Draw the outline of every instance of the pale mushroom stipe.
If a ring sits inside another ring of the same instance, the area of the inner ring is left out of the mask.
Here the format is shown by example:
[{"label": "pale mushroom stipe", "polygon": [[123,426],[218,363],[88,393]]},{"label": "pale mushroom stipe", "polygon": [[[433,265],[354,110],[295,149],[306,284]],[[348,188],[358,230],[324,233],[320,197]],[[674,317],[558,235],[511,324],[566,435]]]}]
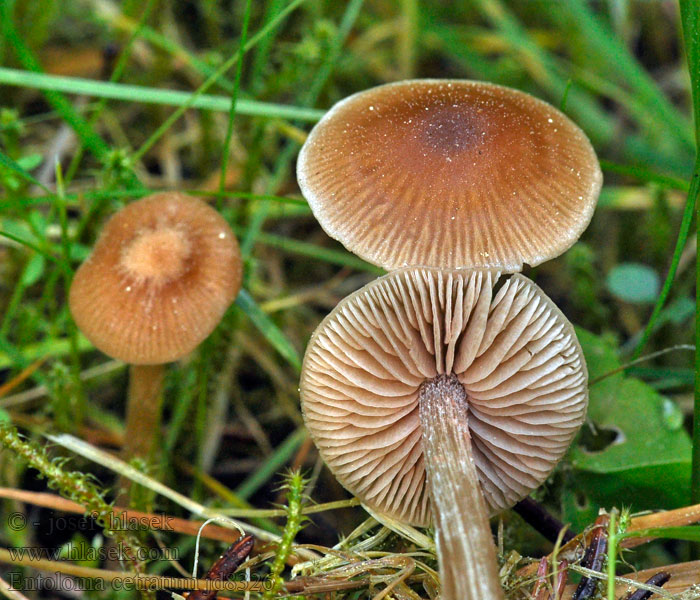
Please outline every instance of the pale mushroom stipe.
[{"label": "pale mushroom stipe", "polygon": [[300,393],[306,422],[322,456],[341,483],[374,510],[412,524],[435,527],[444,600],[504,599],[488,517],[518,502],[543,481],[564,454],[584,419],[587,402],[587,370],[572,325],[536,285],[518,273],[503,282],[500,272],[515,272],[558,256],[576,241],[591,219],[603,178],[594,152],[584,133],[557,109],[522,92],[478,81],[418,80],[384,85],[356,94],[336,104],[313,129],[301,151],[297,169],[300,187],[324,230],[367,261],[394,271],[343,300],[318,328],[307,346]]},{"label": "pale mushroom stipe", "polygon": [[300,153],[297,168],[299,186],[323,229],[354,253],[372,263],[391,270],[405,266],[460,267],[494,267],[509,272],[521,271],[523,264],[537,265],[562,253],[574,243],[590,221],[603,179],[595,153],[584,133],[558,109],[527,94],[497,85],[470,81],[418,80],[388,84],[355,94],[336,104],[314,127]]},{"label": "pale mushroom stipe", "polygon": [[200,200],[175,192],[167,192],[153,195],[127,205],[107,222],[90,256],[76,272],[69,294],[70,311],[80,330],[103,353],[131,364],[125,456],[149,454],[160,419],[160,401],[164,363],[178,360],[192,351],[211,333],[235,298],[241,285],[242,265],[237,240],[224,219],[212,208]]}]

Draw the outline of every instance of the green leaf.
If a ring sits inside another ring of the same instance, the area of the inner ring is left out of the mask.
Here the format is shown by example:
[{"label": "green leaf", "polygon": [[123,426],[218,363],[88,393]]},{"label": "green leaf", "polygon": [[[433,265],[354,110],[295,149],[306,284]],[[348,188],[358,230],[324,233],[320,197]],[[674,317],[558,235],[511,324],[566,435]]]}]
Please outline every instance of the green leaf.
[{"label": "green leaf", "polygon": [[27,171],[30,171],[39,166],[43,160],[42,154],[34,153],[20,158],[17,160],[17,164]]},{"label": "green leaf", "polygon": [[627,302],[645,304],[654,302],[658,296],[660,283],[657,273],[651,268],[645,265],[637,263],[624,263],[615,266],[607,275],[606,284],[610,292],[619,299]]},{"label": "green leaf", "polygon": [[5,235],[9,238],[29,247],[34,246],[41,246],[44,242],[37,238],[31,230],[27,223],[13,219],[2,219],[0,222],[0,226],[4,235]]},{"label": "green leaf", "polygon": [[14,161],[4,153],[0,152],[0,165],[4,166],[29,182],[40,187],[50,193],[48,189],[31,175],[18,163]]},{"label": "green leaf", "polygon": [[39,254],[34,254],[27,264],[21,276],[21,284],[26,287],[33,285],[42,277],[45,269],[46,262],[45,257]]},{"label": "green leaf", "polygon": [[686,526],[684,527],[670,527],[650,528],[625,532],[620,535],[621,539],[638,537],[647,538],[645,537],[656,538],[673,539],[700,542],[700,526]]},{"label": "green leaf", "polygon": [[[689,499],[691,445],[689,437],[683,428],[679,428],[669,409],[667,400],[642,381],[618,373],[591,386],[588,417],[597,429],[596,441],[611,442],[602,449],[592,451],[591,436],[585,424],[577,444],[571,451],[571,461],[577,472],[574,484],[593,502],[599,505],[631,505],[636,510],[650,508],[670,508],[684,505]],[[610,342],[579,329],[577,333],[587,361],[591,381],[621,366],[614,347]]]},{"label": "green leaf", "polygon": [[297,371],[301,371],[301,360],[295,348],[284,334],[270,318],[258,305],[246,290],[241,289],[235,303],[250,319],[268,341]]}]

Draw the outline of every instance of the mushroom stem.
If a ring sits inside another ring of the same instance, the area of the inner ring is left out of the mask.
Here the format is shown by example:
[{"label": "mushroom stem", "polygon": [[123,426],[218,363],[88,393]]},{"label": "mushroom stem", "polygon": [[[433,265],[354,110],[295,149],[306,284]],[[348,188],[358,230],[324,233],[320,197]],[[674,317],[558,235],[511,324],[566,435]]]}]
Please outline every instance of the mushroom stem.
[{"label": "mushroom stem", "polygon": [[130,365],[130,374],[126,420],[125,442],[123,448],[123,455],[126,460],[136,457],[150,458],[156,446],[157,433],[160,426],[162,403],[162,389],[165,369],[163,364],[157,365]]},{"label": "mushroom stem", "polygon": [[487,509],[472,456],[470,435],[467,423],[467,394],[462,385],[454,375],[441,375],[422,384],[419,394],[419,415],[422,427],[422,439],[434,525],[436,531],[443,600],[503,600],[504,596],[499,577],[495,548],[490,528]]}]

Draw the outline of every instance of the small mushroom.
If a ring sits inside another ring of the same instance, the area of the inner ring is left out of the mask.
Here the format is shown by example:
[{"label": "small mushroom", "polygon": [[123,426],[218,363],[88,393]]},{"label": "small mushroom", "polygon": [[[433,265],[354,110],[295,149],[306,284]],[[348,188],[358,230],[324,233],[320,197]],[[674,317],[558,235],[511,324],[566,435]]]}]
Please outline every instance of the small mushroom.
[{"label": "small mushroom", "polygon": [[370,508],[417,526],[435,526],[445,600],[495,600],[503,598],[488,517],[515,504],[542,483],[564,454],[583,420],[587,404],[587,369],[572,326],[547,296],[531,281],[518,273],[504,280],[496,270],[406,268],[383,276],[341,301],[314,332],[305,354],[300,387],[304,419],[322,457],[340,482]]},{"label": "small mushroom", "polygon": [[237,294],[241,284],[242,266],[238,244],[226,221],[213,209],[201,201],[179,193],[168,192],[155,194],[130,204],[113,216],[105,226],[90,256],[76,272],[69,293],[70,310],[77,325],[87,338],[105,354],[131,364],[125,451],[127,457],[149,454],[160,419],[161,389],[165,363],[177,360],[188,354],[212,332]]},{"label": "small mushroom", "polygon": [[390,270],[410,265],[448,268],[477,267],[497,268],[510,272],[521,271],[524,262],[534,266],[561,254],[575,242],[590,221],[603,178],[593,148],[583,132],[556,108],[523,92],[487,83],[453,80],[416,80],[383,85],[351,96],[336,104],[312,130],[298,158],[298,180],[303,193],[324,230],[367,261]]}]

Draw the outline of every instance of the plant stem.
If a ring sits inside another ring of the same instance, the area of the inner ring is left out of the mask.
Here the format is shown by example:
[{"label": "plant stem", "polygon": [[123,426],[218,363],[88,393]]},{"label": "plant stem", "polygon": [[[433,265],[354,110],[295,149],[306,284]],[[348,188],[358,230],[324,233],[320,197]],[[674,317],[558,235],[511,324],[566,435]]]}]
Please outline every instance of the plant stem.
[{"label": "plant stem", "polygon": [[[700,353],[698,349],[700,342],[700,304],[697,297],[697,291],[700,287],[700,261],[696,267],[696,299],[695,322],[695,343],[696,347],[694,364],[695,370],[694,403],[692,439],[693,439],[692,457],[691,496],[690,500],[691,504],[700,504]],[[700,155],[696,160],[689,198],[691,194],[697,210],[696,223],[700,223],[700,206],[696,200],[700,192]],[[700,551],[696,547],[695,554],[700,557]],[[697,236],[700,243],[700,229],[698,229]]]},{"label": "plant stem", "polygon": [[419,398],[419,414],[423,431],[422,440],[431,499],[434,525],[436,531],[438,554],[442,583],[442,600],[504,600],[504,595],[499,578],[495,547],[489,525],[488,515],[471,452],[471,442],[467,419],[467,393],[455,376],[439,376],[422,386]]},{"label": "plant stem", "polygon": [[130,365],[130,372],[126,423],[125,442],[123,448],[123,456],[127,461],[135,457],[149,458],[155,449],[158,431],[160,426],[162,403],[162,387],[164,375],[164,365]]},{"label": "plant stem", "polygon": [[[550,542],[555,543],[566,526],[553,516],[541,505],[530,497],[526,497],[513,506],[513,510],[518,514],[531,526]],[[567,543],[576,537],[576,533],[567,528],[562,537],[562,543]]]},{"label": "plant stem", "polygon": [[172,588],[187,590],[199,589],[212,591],[217,590],[234,592],[239,591],[247,591],[260,592],[264,590],[262,582],[230,581],[221,581],[186,578],[163,577],[155,574],[148,574],[135,571],[120,571],[88,567],[62,560],[55,561],[28,556],[14,556],[7,548],[0,548],[0,563],[25,566],[42,571],[46,571],[52,574],[60,573],[74,577],[107,582],[124,582],[121,587],[127,587],[139,590],[165,589]]},{"label": "plant stem", "polygon": [[607,600],[615,600],[616,567],[618,539],[617,530],[617,516],[618,514],[616,509],[610,510],[610,517],[608,531],[608,547],[607,570]]},{"label": "plant stem", "polygon": [[[45,447],[28,442],[21,438],[16,429],[8,423],[0,423],[0,448],[5,448],[24,460],[46,478],[50,487],[58,490],[62,496],[81,505],[86,515],[90,515],[104,530],[105,534],[111,538],[127,560],[138,573],[145,574],[144,562],[138,557],[142,549],[138,541],[130,531],[114,526],[113,507],[103,499],[104,491],[97,487],[89,476],[80,472],[63,470],[60,459],[52,459],[48,454]],[[5,560],[0,549],[0,562]],[[33,562],[33,568],[42,568]],[[37,557],[27,557],[31,561]]]},{"label": "plant stem", "polygon": [[[700,208],[697,201],[700,191],[700,34],[700,8],[697,3],[692,0],[680,0],[680,6],[685,50],[691,83],[696,149],[695,165],[689,191],[687,205],[694,205],[697,211],[696,227],[700,216]],[[697,266],[695,337],[696,343],[695,370],[695,390],[693,428],[692,478],[691,487],[691,503],[700,503],[700,354],[697,349],[700,342],[700,307],[697,296],[697,290],[700,285],[700,262]],[[694,553],[697,557],[700,553],[696,546]],[[700,241],[700,228],[696,234]]]}]

